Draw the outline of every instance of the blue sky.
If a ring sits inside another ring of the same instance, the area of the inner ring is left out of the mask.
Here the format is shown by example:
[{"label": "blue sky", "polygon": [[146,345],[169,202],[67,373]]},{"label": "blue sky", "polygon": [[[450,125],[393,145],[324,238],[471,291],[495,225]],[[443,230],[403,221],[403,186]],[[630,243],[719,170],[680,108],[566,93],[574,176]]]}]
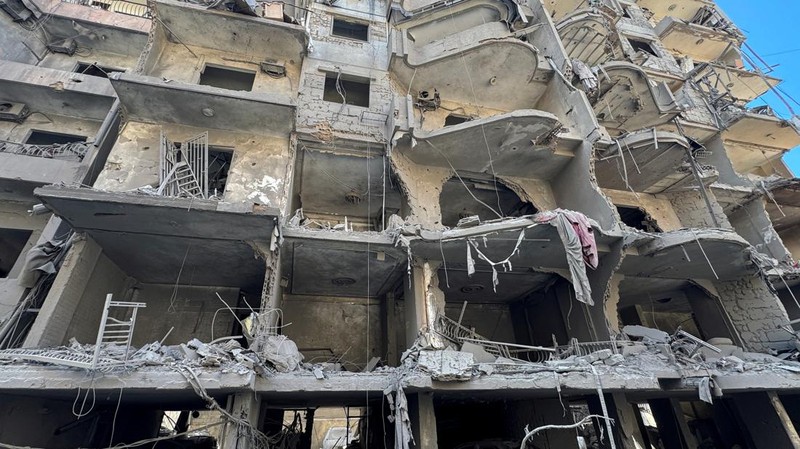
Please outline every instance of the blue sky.
[{"label": "blue sky", "polygon": [[[784,80],[779,88],[800,103],[800,42],[797,38],[800,24],[797,20],[800,16],[800,0],[762,0],[758,1],[736,0],[717,0],[717,3],[722,9],[748,37],[747,44],[775,70],[769,74]],[[785,118],[791,117],[791,113],[781,100],[771,93],[767,93],[752,105],[769,104],[778,114]],[[800,147],[794,149],[783,158],[796,176],[800,173]],[[796,113],[800,114],[800,106],[787,96],[784,96]]]}]

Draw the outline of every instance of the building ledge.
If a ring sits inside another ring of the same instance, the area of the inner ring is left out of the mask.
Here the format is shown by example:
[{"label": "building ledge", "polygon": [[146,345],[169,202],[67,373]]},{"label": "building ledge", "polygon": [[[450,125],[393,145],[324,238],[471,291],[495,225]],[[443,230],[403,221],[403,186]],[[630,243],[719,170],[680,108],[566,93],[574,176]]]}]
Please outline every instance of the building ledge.
[{"label": "building ledge", "polygon": [[128,120],[140,121],[148,123],[175,123],[207,129],[225,129],[258,134],[273,134],[287,136],[293,130],[296,104],[288,95],[258,92],[236,91],[214,87],[184,83],[147,76],[123,73],[112,73],[109,78],[120,99]]},{"label": "building ledge", "polygon": [[[175,274],[180,272],[192,247],[192,262],[196,267],[193,285],[237,286],[263,279],[263,262],[254,258],[254,247],[266,248],[269,244],[278,214],[278,210],[255,205],[248,213],[231,212],[235,205],[212,200],[167,197],[127,192],[108,192],[74,187],[48,186],[34,190],[35,195],[75,230],[89,234],[115,263],[128,274],[142,282],[159,283],[175,283]],[[223,267],[237,267],[237,270],[218,270]]]},{"label": "building ledge", "polygon": [[[549,179],[557,175],[571,160],[574,154],[569,140],[564,141],[568,145],[559,145],[558,133],[562,127],[555,116],[547,112],[527,109],[470,121],[432,131],[412,130],[410,134],[400,139],[394,149],[418,165],[442,167],[481,173],[490,171],[490,159],[494,174],[542,179]],[[487,155],[487,146],[492,150]]]},{"label": "building ledge", "polygon": [[758,270],[751,260],[751,245],[735,232],[721,229],[682,229],[676,231],[654,234],[641,233],[629,235],[627,245],[636,249],[635,253],[629,252],[622,262],[620,273],[631,276],[679,279],[707,279],[728,281],[752,275]]},{"label": "building ledge", "polygon": [[688,177],[694,179],[691,173],[679,170],[687,156],[686,150],[690,147],[689,142],[683,137],[672,133],[661,131],[648,130],[630,134],[620,139],[604,151],[601,151],[595,164],[596,176],[601,187],[618,190],[627,190],[632,189],[637,192],[656,194],[667,191]]},{"label": "building ledge", "polygon": [[645,71],[639,66],[625,62],[610,62],[603,65],[599,78],[598,97],[593,103],[593,108],[599,122],[607,127],[625,131],[644,129],[669,122],[679,114],[680,110],[669,88],[663,83],[654,84]]},{"label": "building ledge", "polygon": [[[496,22],[453,35],[418,48],[404,30],[392,33],[392,50],[389,68],[403,88],[410,92],[438,90],[442,98],[450,101],[480,105],[501,110],[514,110],[534,107],[545,91],[554,71],[546,64],[541,65],[538,50],[532,45],[513,37],[509,37],[506,25]],[[482,68],[481,73],[470,76],[465,67]],[[527,86],[523,90],[518,86]]]},{"label": "building ledge", "polygon": [[678,54],[688,56],[696,60],[705,62],[718,60],[732,46],[737,44],[738,40],[727,32],[691,23],[672,17],[665,17],[656,27],[655,32],[660,38],[663,45],[668,49]]},{"label": "building ledge", "polygon": [[[159,0],[153,3],[154,13],[159,19],[168,35],[177,35],[182,42],[190,42],[193,46],[235,53],[248,53],[248,46],[253,45],[268,49],[273,58],[301,62],[306,53],[310,38],[305,28],[299,25],[237,13],[213,9],[203,6],[181,1]],[[236,47],[242,47],[238,51]]]}]

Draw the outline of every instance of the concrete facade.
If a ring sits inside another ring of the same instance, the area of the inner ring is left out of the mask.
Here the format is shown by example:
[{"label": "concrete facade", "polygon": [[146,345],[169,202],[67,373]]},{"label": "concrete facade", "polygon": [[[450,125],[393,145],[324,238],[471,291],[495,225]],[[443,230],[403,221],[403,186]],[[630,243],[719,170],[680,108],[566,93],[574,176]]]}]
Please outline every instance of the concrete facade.
[{"label": "concrete facade", "polygon": [[[800,448],[800,370],[799,303],[800,186],[780,157],[800,142],[796,121],[747,104],[780,82],[765,75],[742,45],[745,37],[711,0],[637,0],[298,1],[288,2],[141,0],[4,0],[0,21],[0,155],[0,447],[150,447],[162,441],[183,447],[328,449],[381,447],[440,449],[493,448]],[[108,344],[108,323],[124,326],[136,316],[129,340]]]}]

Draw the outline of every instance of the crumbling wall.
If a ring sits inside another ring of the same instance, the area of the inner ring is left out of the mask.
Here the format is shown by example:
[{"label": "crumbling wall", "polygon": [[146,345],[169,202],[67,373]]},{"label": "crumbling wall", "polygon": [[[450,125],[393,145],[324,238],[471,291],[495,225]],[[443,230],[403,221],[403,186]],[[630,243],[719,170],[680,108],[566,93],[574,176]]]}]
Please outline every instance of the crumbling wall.
[{"label": "crumbling wall", "polygon": [[275,78],[261,71],[259,65],[261,55],[256,55],[238,52],[235,46],[229,51],[225,52],[191,45],[187,47],[178,43],[163,43],[163,48],[154,64],[143,74],[190,84],[198,84],[202,73],[207,65],[226,68],[239,69],[256,73],[251,91],[258,92],[278,93],[293,97],[298,93],[296,87],[300,78],[301,64],[300,60],[280,60],[286,69],[286,76]]},{"label": "crumbling wall", "polygon": [[[617,30],[624,36],[647,41],[657,54],[657,56],[649,56],[640,65],[644,68],[676,76],[681,76],[681,70],[674,57],[670,51],[663,45],[658,37],[655,33],[652,25],[649,21],[641,8],[631,5],[626,8],[631,18],[624,17],[620,18],[617,23]],[[620,43],[626,55],[631,55],[635,53],[634,49],[626,39],[621,39]]]},{"label": "crumbling wall", "polygon": [[521,200],[533,204],[539,211],[552,210],[557,208],[558,206],[555,200],[553,192],[549,183],[545,181],[536,179],[505,176],[498,176],[502,183],[519,196]]},{"label": "crumbling wall", "polygon": [[714,283],[723,305],[746,346],[755,351],[765,352],[772,346],[788,340],[790,335],[778,328],[788,324],[789,319],[787,313],[780,300],[763,280],[757,277],[745,277],[734,281],[719,281]]},{"label": "crumbling wall", "polygon": [[729,214],[730,221],[735,231],[744,238],[760,252],[768,255],[779,261],[791,260],[791,255],[785,247],[781,238],[775,230],[765,208],[764,199],[757,198],[739,207]]},{"label": "crumbling wall", "polygon": [[672,231],[684,227],[675,211],[672,204],[668,198],[660,194],[656,195],[644,193],[635,193],[630,192],[610,189],[603,189],[604,194],[617,206],[635,207],[643,209],[658,225],[664,231]]},{"label": "crumbling wall", "polygon": [[[710,190],[706,190],[712,206],[712,211],[709,210],[700,191],[694,190],[666,194],[670,201],[677,216],[680,217],[682,227],[690,228],[715,228],[732,229],[732,226],[725,214],[723,209]],[[714,223],[712,216],[712,212],[718,223],[718,225]]]},{"label": "crumbling wall", "polygon": [[391,155],[391,160],[393,171],[400,178],[409,210],[407,220],[412,223],[420,224],[427,228],[441,228],[441,212],[440,197],[443,185],[454,174],[450,169],[428,166],[419,166],[398,153],[394,151]]},{"label": "crumbling wall", "polygon": [[382,313],[380,303],[376,299],[285,295],[281,306],[285,328],[281,332],[295,342],[306,358],[306,362],[318,363],[341,360],[345,369],[359,371],[374,356],[385,360],[387,355],[383,353],[385,331],[382,325]]},{"label": "crumbling wall", "polygon": [[[164,344],[175,344],[184,343],[194,338],[207,342],[217,338],[232,335],[235,317],[227,308],[226,304],[243,317],[248,312],[237,310],[240,289],[228,287],[211,287],[157,284],[136,284],[132,301],[146,303],[147,307],[139,310],[133,341],[134,346],[138,346],[160,340],[169,332]],[[216,295],[221,297],[224,303]]]},{"label": "crumbling wall", "polygon": [[144,186],[158,187],[159,177],[160,134],[162,130],[168,139],[174,142],[188,139],[207,131],[209,135],[209,145],[232,149],[234,154],[223,198],[224,202],[254,204],[282,209],[286,200],[285,185],[289,157],[289,138],[257,135],[219,130],[209,130],[179,125],[158,125],[139,122],[126,122],[94,187],[101,190],[118,191],[128,191]]},{"label": "crumbling wall", "polygon": [[[393,95],[388,73],[385,71],[352,66],[348,64],[305,58],[298,96],[297,129],[299,133],[309,134],[314,138],[335,147],[334,139],[344,137],[376,142],[376,149],[378,143],[385,141],[384,126],[392,112],[390,106]],[[326,73],[345,76],[354,76],[370,79],[369,94],[369,107],[365,107],[324,100]]]}]

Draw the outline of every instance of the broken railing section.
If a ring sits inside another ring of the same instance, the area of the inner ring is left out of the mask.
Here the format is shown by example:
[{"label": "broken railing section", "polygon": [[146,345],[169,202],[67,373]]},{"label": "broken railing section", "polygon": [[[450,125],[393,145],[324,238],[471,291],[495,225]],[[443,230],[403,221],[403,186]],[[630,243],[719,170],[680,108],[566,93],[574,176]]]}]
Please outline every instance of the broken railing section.
[{"label": "broken railing section", "polygon": [[81,162],[88,152],[90,143],[82,142],[73,142],[61,144],[50,144],[46,145],[26,144],[0,140],[0,153],[5,153],[36,157],[51,159],[67,160]]},{"label": "broken railing section", "polygon": [[[486,225],[486,232],[462,237],[452,235],[453,230],[435,234],[437,238],[431,238],[427,231],[411,225],[401,228],[397,243],[408,247],[410,258],[412,241],[416,239],[445,241],[464,240],[466,244],[466,263],[468,275],[472,276],[476,269],[476,258],[488,264],[492,271],[493,287],[495,291],[499,283],[498,268],[508,272],[513,271],[512,259],[522,252],[526,229],[548,224],[556,228],[564,248],[571,279],[576,295],[576,299],[588,305],[594,305],[591,288],[587,275],[586,267],[596,269],[600,261],[594,231],[596,224],[582,213],[563,209],[558,209],[525,216],[493,220],[474,225],[481,220],[474,216],[459,222],[462,226],[475,229]],[[520,230],[515,247],[505,259],[497,261],[486,256],[486,249],[491,243],[489,236],[500,232],[492,229],[492,225],[500,225],[514,221],[519,223],[517,227],[506,228],[502,231]]]},{"label": "broken railing section", "polygon": [[208,132],[203,133],[184,142],[176,143],[169,140],[162,132],[160,138],[160,153],[159,186],[156,194],[167,196],[209,199],[209,176],[208,167],[209,163]]}]

